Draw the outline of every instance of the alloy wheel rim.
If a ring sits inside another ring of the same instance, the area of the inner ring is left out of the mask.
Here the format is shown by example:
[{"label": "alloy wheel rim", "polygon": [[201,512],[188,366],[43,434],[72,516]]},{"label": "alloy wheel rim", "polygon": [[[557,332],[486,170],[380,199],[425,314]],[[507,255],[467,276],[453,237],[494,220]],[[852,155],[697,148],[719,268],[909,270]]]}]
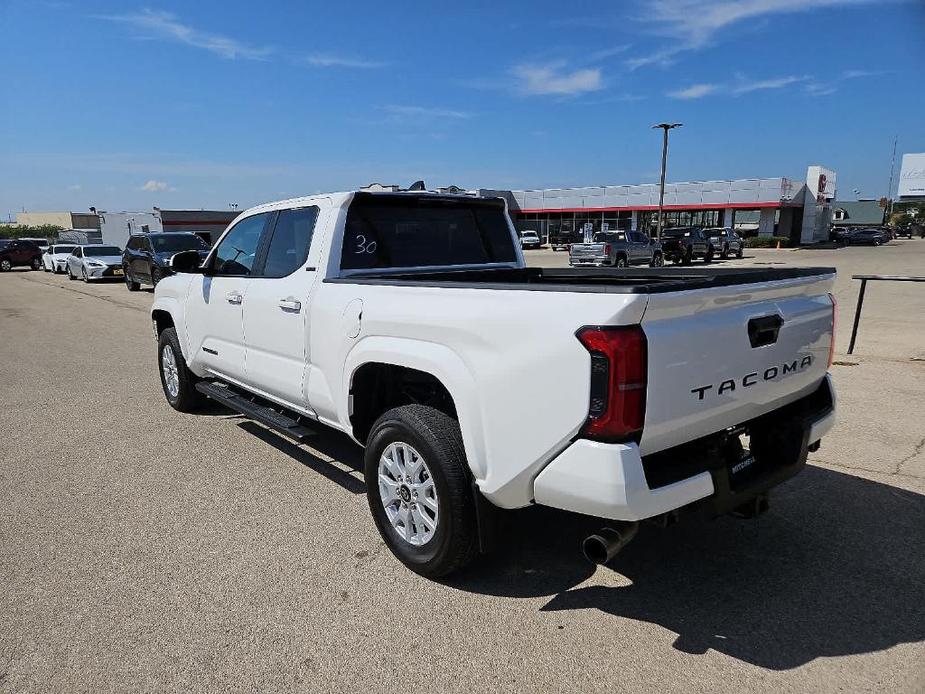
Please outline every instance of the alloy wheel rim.
[{"label": "alloy wheel rim", "polygon": [[425,460],[415,448],[403,442],[393,442],[388,445],[381,455],[378,467],[378,484],[380,497],[387,519],[399,537],[410,545],[419,547],[425,545],[433,539],[439,523],[439,503],[433,478]]},{"label": "alloy wheel rim", "polygon": [[162,353],[162,371],[166,388],[170,397],[175,398],[179,395],[179,376],[177,362],[171,346],[169,344],[164,346]]},{"label": "alloy wheel rim", "polygon": [[0,265],[4,271],[10,270],[11,269],[11,265],[10,261],[4,259]]}]

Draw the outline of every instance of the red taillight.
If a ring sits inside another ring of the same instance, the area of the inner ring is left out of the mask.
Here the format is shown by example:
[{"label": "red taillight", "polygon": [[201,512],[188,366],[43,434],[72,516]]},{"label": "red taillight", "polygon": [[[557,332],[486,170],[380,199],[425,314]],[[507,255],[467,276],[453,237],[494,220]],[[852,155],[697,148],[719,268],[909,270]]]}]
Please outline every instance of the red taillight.
[{"label": "red taillight", "polygon": [[612,248],[610,244],[609,243],[604,245],[604,254],[609,257],[611,253]]},{"label": "red taillight", "polygon": [[647,344],[645,335],[640,326],[600,327],[591,326],[580,329],[577,333],[578,338],[591,355],[591,379],[589,416],[582,430],[582,436],[605,441],[638,440],[642,431],[645,414],[647,379]]},{"label": "red taillight", "polygon": [[828,358],[828,368],[832,367],[834,359],[836,333],[837,319],[837,301],[834,295],[830,293],[828,296],[832,304],[832,334]]}]

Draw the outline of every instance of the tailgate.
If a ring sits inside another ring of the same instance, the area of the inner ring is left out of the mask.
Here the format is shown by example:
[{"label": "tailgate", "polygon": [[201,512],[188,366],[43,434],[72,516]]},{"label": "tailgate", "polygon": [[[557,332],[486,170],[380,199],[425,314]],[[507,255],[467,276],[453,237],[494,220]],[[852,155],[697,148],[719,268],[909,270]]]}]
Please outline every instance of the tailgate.
[{"label": "tailgate", "polygon": [[642,323],[648,342],[648,381],[646,415],[640,448],[643,455],[669,448],[753,419],[813,392],[826,373],[833,326],[833,305],[830,297],[835,275],[823,275],[697,290],[651,294]]},{"label": "tailgate", "polygon": [[600,243],[593,244],[571,244],[570,257],[573,260],[581,260],[598,261],[604,258],[604,244]]}]

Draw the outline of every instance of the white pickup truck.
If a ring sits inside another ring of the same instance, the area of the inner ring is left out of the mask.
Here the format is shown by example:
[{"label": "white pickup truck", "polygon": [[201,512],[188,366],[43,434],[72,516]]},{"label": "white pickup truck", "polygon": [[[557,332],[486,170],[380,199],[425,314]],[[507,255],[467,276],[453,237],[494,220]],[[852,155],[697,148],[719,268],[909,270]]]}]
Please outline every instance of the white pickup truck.
[{"label": "white pickup truck", "polygon": [[365,478],[370,511],[387,546],[410,569],[433,578],[468,564],[487,543],[495,510],[540,504],[607,519],[615,530],[590,537],[584,547],[590,558],[606,562],[644,518],[673,519],[681,509],[705,509],[712,514],[762,510],[768,489],[797,473],[834,421],[834,395],[827,369],[832,357],[834,316],[832,268],[664,270],[551,269],[527,268],[503,200],[422,192],[354,192],[319,195],[263,205],[245,211],[232,223],[203,263],[197,252],[178,253],[171,261],[176,274],[157,284],[152,312],[163,391],[171,406],[192,412],[206,395],[299,442],[323,424],[346,433],[365,449]]}]

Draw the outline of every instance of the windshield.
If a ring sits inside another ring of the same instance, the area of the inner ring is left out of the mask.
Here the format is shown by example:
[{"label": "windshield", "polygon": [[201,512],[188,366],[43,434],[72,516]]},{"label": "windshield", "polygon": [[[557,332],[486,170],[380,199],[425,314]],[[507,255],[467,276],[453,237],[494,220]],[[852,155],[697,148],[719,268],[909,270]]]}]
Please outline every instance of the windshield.
[{"label": "windshield", "polygon": [[70,254],[74,250],[75,246],[71,245],[70,246],[66,245],[58,245],[50,248],[51,253],[63,253]]},{"label": "windshield", "polygon": [[90,247],[84,247],[84,255],[87,257],[96,257],[117,256],[122,254],[122,250],[115,246],[96,246]]},{"label": "windshield", "polygon": [[149,237],[156,253],[174,253],[186,250],[208,250],[209,246],[200,237],[190,234],[167,234]]},{"label": "windshield", "polygon": [[499,263],[513,263],[516,259],[514,242],[503,203],[495,199],[451,198],[433,196],[385,195],[357,193],[349,209],[344,233],[341,260],[341,269],[369,269]]},{"label": "windshield", "polygon": [[673,238],[677,238],[691,235],[690,234],[690,230],[682,228],[671,228],[665,229],[662,233],[663,237]]}]

